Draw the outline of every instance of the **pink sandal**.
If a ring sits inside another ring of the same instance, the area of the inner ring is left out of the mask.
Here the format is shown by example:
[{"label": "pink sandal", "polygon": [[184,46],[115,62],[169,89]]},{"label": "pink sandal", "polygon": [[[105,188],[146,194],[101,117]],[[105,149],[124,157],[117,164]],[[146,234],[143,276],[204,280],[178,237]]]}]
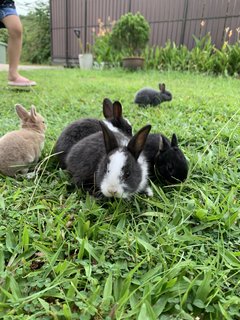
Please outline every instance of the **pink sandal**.
[{"label": "pink sandal", "polygon": [[35,86],[36,84],[36,82],[34,81],[32,81],[22,77],[17,78],[15,81],[8,81],[8,85],[10,86],[23,87]]}]

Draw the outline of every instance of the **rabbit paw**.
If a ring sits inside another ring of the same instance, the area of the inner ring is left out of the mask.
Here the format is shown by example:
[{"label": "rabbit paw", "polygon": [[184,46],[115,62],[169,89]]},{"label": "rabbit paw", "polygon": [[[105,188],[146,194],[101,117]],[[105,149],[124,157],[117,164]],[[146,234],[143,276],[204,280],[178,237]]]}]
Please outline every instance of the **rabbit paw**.
[{"label": "rabbit paw", "polygon": [[146,194],[150,197],[154,196],[153,195],[153,192],[151,188],[149,187],[147,187],[146,190]]},{"label": "rabbit paw", "polygon": [[25,173],[25,177],[30,180],[31,179],[35,178],[35,174],[36,176],[35,172],[30,172],[26,174]]}]

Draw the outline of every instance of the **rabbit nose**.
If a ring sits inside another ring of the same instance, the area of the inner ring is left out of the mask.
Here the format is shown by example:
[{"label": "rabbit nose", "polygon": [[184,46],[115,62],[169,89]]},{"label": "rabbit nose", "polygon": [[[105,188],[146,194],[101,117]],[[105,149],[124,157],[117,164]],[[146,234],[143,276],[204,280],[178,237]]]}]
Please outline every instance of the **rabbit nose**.
[{"label": "rabbit nose", "polygon": [[108,192],[111,196],[116,196],[117,192],[117,190],[115,189],[109,189]]}]

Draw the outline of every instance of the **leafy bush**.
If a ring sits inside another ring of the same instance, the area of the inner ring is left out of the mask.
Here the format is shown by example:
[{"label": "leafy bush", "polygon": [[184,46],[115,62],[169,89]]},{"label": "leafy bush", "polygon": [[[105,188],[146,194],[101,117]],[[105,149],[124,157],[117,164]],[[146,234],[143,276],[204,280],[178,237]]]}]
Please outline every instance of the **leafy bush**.
[{"label": "leafy bush", "polygon": [[191,50],[189,62],[189,69],[195,71],[205,72],[210,71],[211,67],[211,60],[210,58],[212,54],[213,50],[213,46],[211,42],[211,37],[209,33],[208,32],[205,36],[200,39],[199,39],[193,35],[193,37],[195,41],[195,45],[193,49]]},{"label": "leafy bush", "polygon": [[226,43],[225,42],[221,49],[214,48],[214,53],[211,58],[212,64],[211,68],[213,73],[216,74],[223,74],[227,73],[228,57],[228,47]]},{"label": "leafy bush", "polygon": [[8,34],[7,29],[0,29],[1,30],[0,35],[0,42],[7,43],[8,43]]},{"label": "leafy bush", "polygon": [[128,13],[122,16],[115,24],[111,33],[110,42],[113,47],[117,50],[119,50],[125,54],[132,56],[136,55],[140,55],[141,51],[145,48],[149,39],[150,26],[146,19],[138,12],[137,14]]},{"label": "leafy bush", "polygon": [[51,57],[50,48],[51,44],[50,33],[50,16],[49,5],[40,4],[37,8],[26,17],[23,17],[22,20],[24,28],[24,36],[22,56],[22,60],[27,62],[40,64],[49,62]]},{"label": "leafy bush", "polygon": [[211,37],[209,33],[199,39],[194,36],[195,44],[194,48],[190,51],[183,45],[178,46],[173,42],[168,41],[164,47],[159,46],[154,48],[148,47],[144,50],[145,66],[148,69],[171,70],[202,72],[215,74],[240,75],[240,43],[239,39],[234,45],[229,45],[226,40],[220,49],[216,48],[214,44],[211,43]]},{"label": "leafy bush", "polygon": [[103,62],[109,64],[111,67],[121,61],[121,54],[111,46],[110,42],[110,38],[112,29],[112,27],[114,23],[109,20],[108,22],[108,26],[104,26],[103,22],[99,19],[98,22],[98,29],[96,32],[94,29],[94,42],[93,49],[95,60],[99,63]]},{"label": "leafy bush", "polygon": [[227,70],[229,75],[233,75],[235,74],[239,75],[240,73],[240,43],[238,42],[236,42],[233,46],[228,45],[228,61]]}]

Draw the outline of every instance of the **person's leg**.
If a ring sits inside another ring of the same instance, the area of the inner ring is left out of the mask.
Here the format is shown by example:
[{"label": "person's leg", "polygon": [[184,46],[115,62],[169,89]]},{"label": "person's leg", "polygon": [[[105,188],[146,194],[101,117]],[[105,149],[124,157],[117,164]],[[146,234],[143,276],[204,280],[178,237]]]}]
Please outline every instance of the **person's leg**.
[{"label": "person's leg", "polygon": [[8,76],[9,84],[24,85],[35,85],[36,83],[26,78],[21,76],[18,72],[18,67],[20,59],[21,52],[22,46],[22,25],[20,19],[17,15],[8,15],[2,19],[2,21],[5,25],[8,30],[9,35],[8,44],[8,53],[9,69]]}]

